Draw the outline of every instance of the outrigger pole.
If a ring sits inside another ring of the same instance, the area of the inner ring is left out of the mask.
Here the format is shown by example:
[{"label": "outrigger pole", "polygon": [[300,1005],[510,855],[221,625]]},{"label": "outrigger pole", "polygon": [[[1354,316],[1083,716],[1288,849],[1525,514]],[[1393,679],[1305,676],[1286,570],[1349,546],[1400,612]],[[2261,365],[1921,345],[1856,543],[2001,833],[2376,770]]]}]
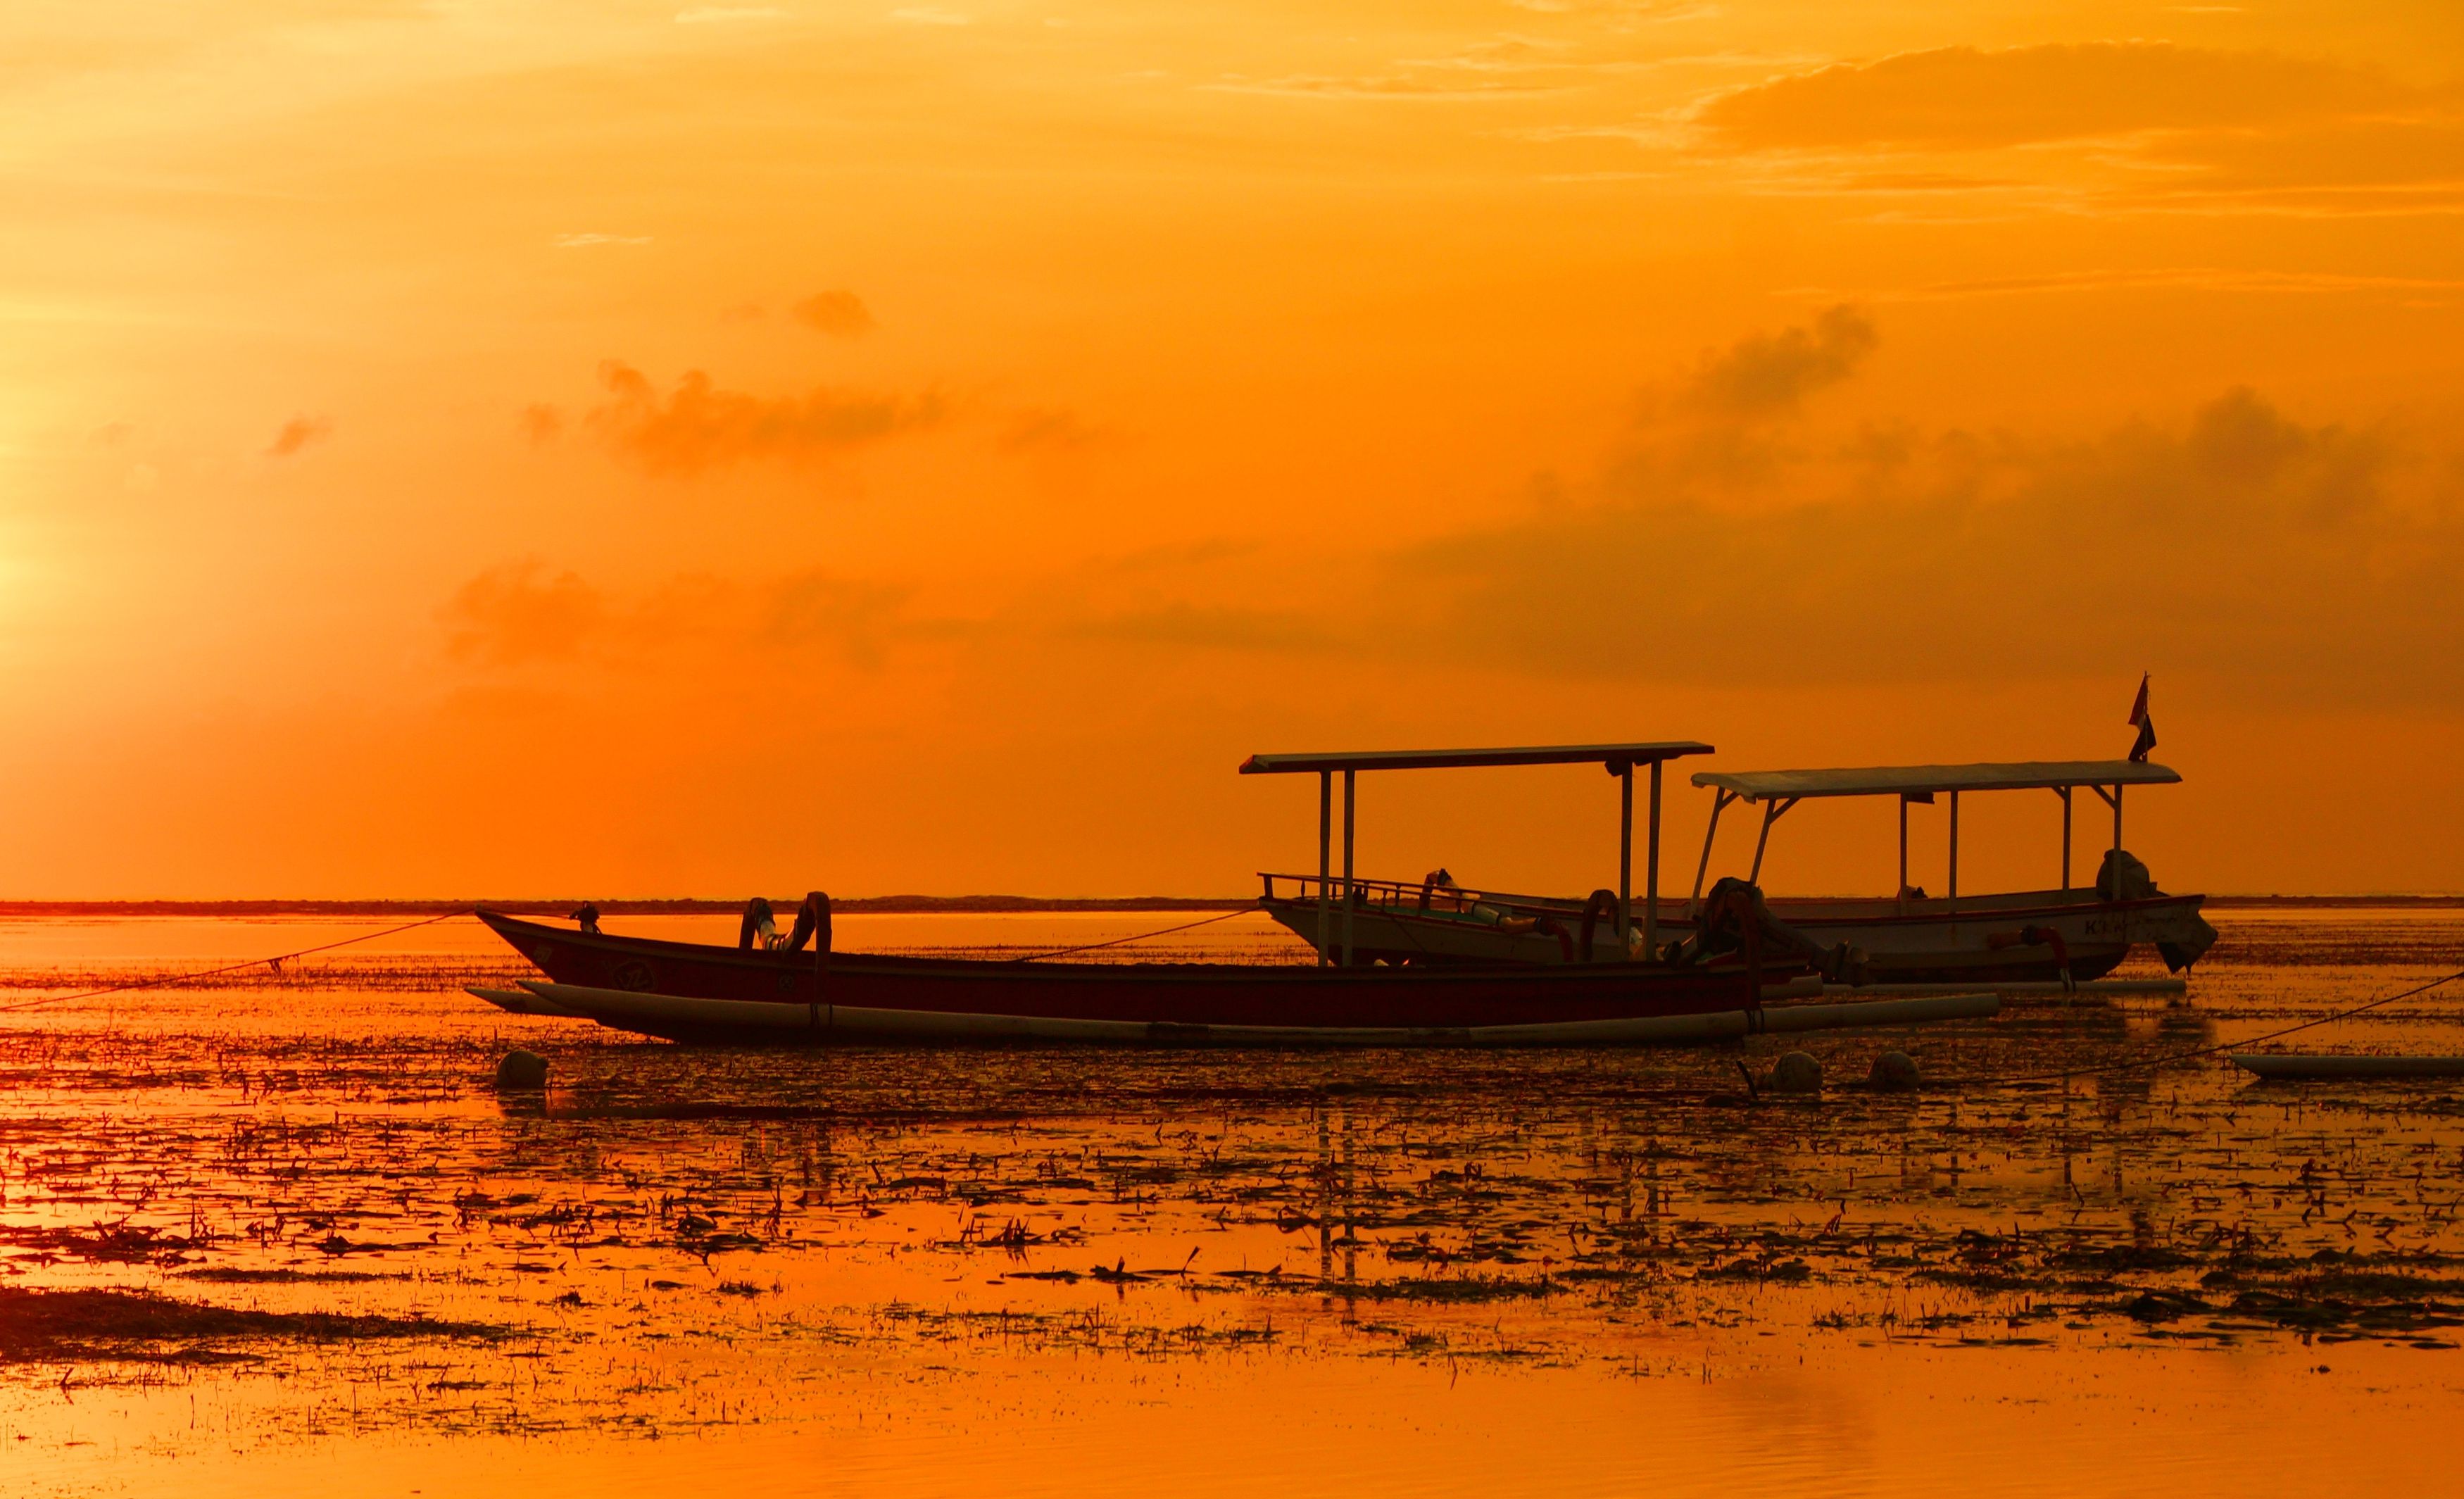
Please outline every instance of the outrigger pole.
[{"label": "outrigger pole", "polygon": [[[1632,903],[1634,795],[1633,773],[1636,763],[1649,764],[1643,937],[1656,959],[1658,942],[1659,857],[1662,816],[1663,762],[1669,759],[1712,753],[1712,746],[1696,741],[1656,741],[1635,743],[1460,750],[1253,755],[1239,767],[1242,774],[1314,772],[1320,777],[1318,961],[1351,966],[1354,959],[1355,779],[1358,771],[1598,763],[1620,781],[1617,932],[1620,942],[1630,944],[1633,926]],[[1339,937],[1331,915],[1337,882],[1332,869],[1332,776],[1342,771],[1344,791],[1341,889],[1344,913]]]}]

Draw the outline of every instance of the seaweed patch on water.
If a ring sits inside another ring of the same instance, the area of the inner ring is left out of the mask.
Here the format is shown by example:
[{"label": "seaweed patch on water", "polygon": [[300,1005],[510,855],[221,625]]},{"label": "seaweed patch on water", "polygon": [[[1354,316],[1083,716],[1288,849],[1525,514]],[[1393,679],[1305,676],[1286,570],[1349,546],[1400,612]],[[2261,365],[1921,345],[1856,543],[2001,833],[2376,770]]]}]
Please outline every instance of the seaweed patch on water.
[{"label": "seaweed patch on water", "polygon": [[272,1343],[326,1343],[409,1338],[501,1339],[513,1334],[507,1328],[486,1324],[336,1312],[281,1312],[222,1307],[134,1290],[100,1289],[46,1290],[0,1287],[0,1363],[106,1361],[191,1362],[244,1356],[249,1346]]}]

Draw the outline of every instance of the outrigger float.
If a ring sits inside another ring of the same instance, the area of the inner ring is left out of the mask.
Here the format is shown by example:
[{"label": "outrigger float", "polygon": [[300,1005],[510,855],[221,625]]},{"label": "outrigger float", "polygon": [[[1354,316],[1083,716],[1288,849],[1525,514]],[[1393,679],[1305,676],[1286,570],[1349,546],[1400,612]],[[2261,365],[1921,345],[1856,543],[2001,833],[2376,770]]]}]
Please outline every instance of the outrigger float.
[{"label": "outrigger float", "polygon": [[[2127,786],[2179,783],[2178,772],[2129,760],[1695,773],[1691,782],[1715,793],[1693,891],[1680,909],[1662,914],[1658,897],[1657,860],[1661,809],[1660,764],[1651,764],[1649,887],[1639,930],[1630,920],[1631,769],[1626,772],[1620,832],[1620,886],[1583,901],[1354,877],[1352,872],[1352,767],[1345,765],[1345,869],[1336,877],[1322,860],[1318,875],[1265,874],[1262,906],[1278,921],[1341,960],[1410,965],[1511,962],[1549,966],[1646,963],[1666,952],[1661,937],[1691,937],[1725,888],[1747,893],[1769,916],[1763,925],[1838,980],[1900,990],[1939,990],[1989,983],[2009,989],[2071,988],[2109,974],[2138,943],[2153,944],[2173,972],[2185,971],[2211,947],[2216,934],[2200,915],[2203,895],[2166,895],[2123,848],[2123,797]],[[1759,882],[1773,825],[1805,799],[1890,796],[1899,800],[1899,891],[1890,898],[1759,901]],[[2057,889],[1979,895],[1959,893],[1960,812],[1963,793],[2049,789],[2061,800],[2061,883]],[[1948,867],[1945,894],[1930,897],[1908,881],[1908,806],[1948,802]],[[2073,795],[2084,786],[2113,812],[2113,843],[2094,886],[2077,887],[2072,878]],[[1704,891],[1724,810],[1738,801],[1764,810],[1751,864],[1743,879]],[[1257,757],[1243,772],[1316,768],[1295,757]],[[1497,760],[1395,758],[1387,764],[1544,762]],[[2114,986],[2178,991],[2179,980],[2113,981]]]},{"label": "outrigger float", "polygon": [[[1382,964],[1360,961],[1357,948],[1321,941],[1316,965],[960,959],[832,952],[827,899],[819,894],[814,952],[667,941],[535,922],[482,910],[477,916],[548,976],[516,990],[472,991],[512,1012],[576,1017],[671,1040],[803,1045],[847,1041],[1061,1040],[1234,1045],[1624,1045],[1846,1024],[1894,1024],[1991,1013],[1991,996],[1903,1002],[1900,1007],[1808,1005],[1773,1025],[1764,1000],[1819,996],[1819,979],[1764,931],[1753,905],[1736,900],[1697,919],[1694,936],[1650,961],[1547,967],[1510,961]],[[1351,787],[1360,770],[1453,765],[1601,763],[1621,781],[1621,886],[1630,885],[1634,769],[1648,767],[1652,800],[1641,943],[1648,950],[1657,923],[1659,794],[1663,761],[1710,748],[1685,741],[1397,754],[1252,757],[1243,771],[1307,770],[1320,774],[1320,887],[1326,879],[1332,776],[1346,782],[1345,871],[1352,866]],[[1623,944],[1632,920],[1630,896],[1620,893],[1610,915],[1613,940]],[[1331,904],[1320,900],[1319,929],[1331,930]]]}]

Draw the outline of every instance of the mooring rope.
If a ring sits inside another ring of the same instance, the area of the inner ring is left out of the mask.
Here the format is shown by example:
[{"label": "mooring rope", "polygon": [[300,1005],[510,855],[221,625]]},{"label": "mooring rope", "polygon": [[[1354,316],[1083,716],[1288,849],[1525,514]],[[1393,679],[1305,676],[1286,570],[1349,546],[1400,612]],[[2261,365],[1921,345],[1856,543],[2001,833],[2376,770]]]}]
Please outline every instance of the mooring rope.
[{"label": "mooring rope", "polygon": [[2264,1045],[2308,1029],[2347,1019],[2379,1007],[2415,997],[2464,979],[2464,970],[2458,970],[2409,989],[2255,1037],[2242,1040],[2121,1062],[2038,1073],[1958,1078],[1962,1083],[2003,1084],[2061,1079],[2163,1066],[2170,1063],[2227,1053]]},{"label": "mooring rope", "polygon": [[1112,947],[1163,936],[1192,930],[1260,910],[1256,905],[1242,906],[1195,922],[1107,941],[1023,956],[1006,960],[1013,962],[1023,962]]},{"label": "mooring rope", "polygon": [[278,965],[294,959],[364,942],[468,915],[467,912],[455,911],[377,932],[368,933],[288,953],[210,969],[184,973],[71,994],[52,996],[0,1005],[0,1014],[50,1004],[177,984],[198,979],[243,971],[267,965]]}]

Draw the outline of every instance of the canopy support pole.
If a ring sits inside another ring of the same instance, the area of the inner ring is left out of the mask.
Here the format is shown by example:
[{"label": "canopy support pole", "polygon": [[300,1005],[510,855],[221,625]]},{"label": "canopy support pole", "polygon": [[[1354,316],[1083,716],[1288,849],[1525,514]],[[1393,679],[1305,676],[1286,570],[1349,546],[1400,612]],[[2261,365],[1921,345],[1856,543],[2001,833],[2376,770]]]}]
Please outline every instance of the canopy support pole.
[{"label": "canopy support pole", "polygon": [[2071,888],[2072,880],[2073,816],[2072,787],[2056,787],[2062,804],[2061,890],[2066,894]]},{"label": "canopy support pole", "polygon": [[1658,934],[1657,912],[1659,898],[1659,867],[1662,805],[1662,783],[1663,761],[1653,761],[1650,767],[1644,920],[1645,950],[1655,961],[1658,954]]},{"label": "canopy support pole", "polygon": [[1609,767],[1620,780],[1619,871],[1617,919],[1617,936],[1620,943],[1630,946],[1632,927],[1632,843],[1634,788],[1632,764],[1613,762]]},{"label": "canopy support pole", "polygon": [[1342,965],[1348,968],[1354,963],[1354,920],[1353,910],[1355,895],[1353,887],[1355,814],[1355,770],[1347,768],[1344,774],[1343,871],[1344,910],[1342,932]]},{"label": "canopy support pole", "polygon": [[1759,884],[1759,876],[1771,826],[1782,816],[1795,805],[1798,798],[1785,799],[1765,804],[1765,813],[1749,879],[1749,884]]},{"label": "canopy support pole", "polygon": [[1699,916],[1701,899],[1720,816],[1726,805],[1738,799],[1738,794],[1725,789],[1715,789],[1715,804],[1707,827],[1697,875],[1688,904],[1688,917]]},{"label": "canopy support pole", "polygon": [[1331,771],[1320,771],[1319,861],[1319,888],[1317,939],[1317,959],[1321,967],[1329,962],[1331,936],[1331,899],[1330,873],[1331,821]]},{"label": "canopy support pole", "polygon": [[2122,848],[2122,808],[2121,796],[2123,785],[2117,783],[2109,793],[2103,785],[2089,785],[2090,789],[2112,808],[2114,816],[2114,828],[2113,849],[2118,852]]},{"label": "canopy support pole", "polygon": [[1954,911],[1958,893],[1959,817],[1960,793],[1953,789],[1949,794],[1947,897]]},{"label": "canopy support pole", "polygon": [[1903,792],[1898,799],[1899,869],[1897,892],[1895,897],[1898,913],[1903,915],[1906,914],[1908,883],[1907,874],[1908,853],[1908,814],[1909,797]]}]

